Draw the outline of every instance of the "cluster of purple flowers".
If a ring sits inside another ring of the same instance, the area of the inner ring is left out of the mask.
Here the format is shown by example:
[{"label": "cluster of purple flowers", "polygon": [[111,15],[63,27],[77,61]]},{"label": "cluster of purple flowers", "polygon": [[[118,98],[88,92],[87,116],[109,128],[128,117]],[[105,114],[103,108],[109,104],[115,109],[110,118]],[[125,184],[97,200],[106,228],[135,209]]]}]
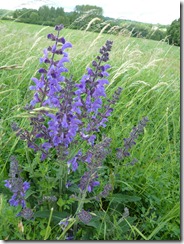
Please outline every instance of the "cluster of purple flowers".
[{"label": "cluster of purple flowers", "polygon": [[105,111],[99,112],[102,107],[102,97],[106,97],[105,88],[104,86],[109,83],[105,77],[109,75],[107,71],[111,66],[107,64],[103,65],[101,64],[109,60],[109,52],[111,51],[112,43],[111,41],[107,41],[105,45],[100,49],[101,56],[97,56],[97,61],[92,61],[92,68],[87,68],[87,73],[82,78],[79,84],[76,85],[78,89],[74,92],[77,96],[75,99],[77,104],[79,108],[78,112],[81,118],[85,119],[81,133],[80,133],[83,139],[88,141],[93,146],[95,138],[94,132],[98,132],[100,127],[106,127],[107,118],[111,113],[113,109],[109,106],[105,106]]},{"label": "cluster of purple flowers", "polygon": [[68,162],[68,166],[69,168],[71,164],[73,169],[71,170],[76,171],[80,162],[86,163],[86,170],[80,180],[79,187],[81,191],[82,192],[89,191],[87,192],[92,192],[95,186],[97,186],[101,184],[98,180],[98,171],[102,165],[103,161],[105,160],[107,156],[110,152],[110,147],[111,139],[106,137],[105,137],[99,142],[92,146],[91,147],[84,155],[81,150],[70,160]]},{"label": "cluster of purple flowers", "polygon": [[9,174],[9,180],[5,180],[6,183],[5,186],[10,189],[10,190],[13,194],[12,198],[9,201],[10,205],[15,206],[21,205],[24,209],[26,207],[25,196],[26,191],[30,188],[30,186],[29,182],[23,182],[23,180],[20,175],[21,172],[18,166],[18,162],[15,157],[11,157],[11,160]]},{"label": "cluster of purple flowers", "polygon": [[[32,132],[24,131],[15,125],[12,127],[22,139],[27,141],[29,147],[36,151],[41,151],[42,153],[41,159],[43,160],[48,157],[50,149],[55,148],[60,155],[60,158],[68,154],[68,148],[78,134],[82,140],[86,140],[90,145],[94,145],[96,137],[95,133],[98,132],[100,127],[105,127],[109,116],[113,110],[110,105],[114,103],[114,100],[108,100],[107,104],[102,107],[102,97],[106,97],[105,89],[105,85],[109,83],[105,78],[109,75],[107,71],[111,66],[107,64],[102,64],[109,59],[109,55],[112,45],[112,41],[107,41],[105,45],[100,49],[100,54],[95,61],[92,62],[92,68],[87,68],[87,74],[84,75],[78,84],[70,78],[67,78],[62,74],[68,72],[68,69],[64,66],[66,62],[69,62],[68,53],[64,51],[67,48],[71,48],[72,44],[66,41],[64,37],[59,37],[60,30],[63,29],[63,25],[59,25],[54,29],[58,32],[56,36],[53,34],[48,34],[48,38],[56,43],[44,50],[44,57],[40,59],[41,63],[49,65],[48,69],[44,68],[39,69],[40,78],[31,78],[36,85],[29,88],[35,91],[32,102],[25,107],[31,114],[31,120]],[[72,167],[73,171],[77,170],[76,157],[70,162],[73,162]],[[118,88],[115,96],[120,95],[122,89]],[[60,59],[55,61],[55,55],[63,55]],[[38,144],[38,139],[43,138],[45,142]],[[61,46],[58,48],[58,43]]]},{"label": "cluster of purple flowers", "polygon": [[23,209],[27,211],[28,210],[32,212],[30,209],[26,208],[25,194],[30,187],[30,183],[26,181],[23,182],[23,179],[22,179],[20,174],[21,172],[20,168],[19,168],[17,159],[13,156],[11,158],[9,174],[9,179],[7,180],[5,180],[5,187],[9,188],[13,195],[9,201],[10,205],[12,206],[16,206],[21,205]]},{"label": "cluster of purple flowers", "polygon": [[94,187],[100,185],[100,182],[96,179],[98,179],[98,171],[102,165],[103,161],[105,160],[107,156],[110,152],[109,148],[110,148],[111,139],[106,137],[102,139],[102,141],[96,144],[92,147],[92,150],[89,150],[83,159],[86,163],[87,161],[87,170],[81,178],[79,186],[81,190],[82,191],[88,190],[86,191],[91,192],[92,192]]},{"label": "cluster of purple flowers", "polygon": [[[71,43],[66,41],[64,37],[60,37],[60,31],[64,28],[62,24],[55,27],[58,35],[50,34],[46,37],[55,43],[44,50],[44,55],[40,60],[44,67],[38,70],[38,78],[35,77],[31,80],[36,84],[29,89],[34,91],[33,99],[25,108],[30,115],[30,121],[31,131],[21,129],[14,123],[12,128],[20,138],[26,141],[29,148],[32,148],[35,152],[42,151],[41,160],[45,160],[50,154],[50,150],[55,149],[58,159],[67,163],[69,170],[76,171],[82,161],[85,169],[79,183],[80,193],[92,192],[95,186],[100,185],[98,171],[106,157],[110,152],[111,139],[104,137],[101,142],[97,142],[97,134],[101,128],[105,127],[109,117],[113,110],[112,105],[118,101],[122,91],[120,86],[113,95],[112,99],[106,99],[105,85],[109,84],[107,77],[109,76],[108,71],[110,65],[105,63],[109,60],[109,53],[112,47],[112,42],[108,40],[98,53],[100,53],[87,69],[87,72],[83,76],[80,81],[75,82],[72,76],[69,78],[65,77],[68,71],[65,65],[69,60],[66,49],[72,47]],[[9,203],[15,207],[20,203],[28,216],[30,210],[26,208],[25,198],[25,193],[30,187],[29,182],[23,182],[18,171],[17,161],[14,159],[10,168],[10,179],[6,181],[6,185],[14,194]],[[121,159],[130,155],[129,150],[135,143],[136,137],[142,132],[148,120],[145,116],[138,126],[133,128],[129,138],[124,138],[124,149],[117,148],[117,157]],[[72,145],[83,141],[86,141],[88,148],[87,153],[80,150],[71,159],[70,156]],[[79,219],[85,223],[89,222],[91,218],[90,214],[83,209],[78,215]],[[96,199],[107,196],[112,189],[112,185],[106,184],[102,192],[98,195]],[[58,55],[62,56],[57,60]],[[45,200],[50,200],[50,198],[45,198]]]},{"label": "cluster of purple flowers", "polygon": [[[66,41],[64,37],[59,37],[59,33],[63,28],[63,24],[55,27],[57,31],[57,35],[51,34],[47,36],[51,41],[54,41],[54,45],[44,50],[44,57],[40,59],[41,63],[45,63],[44,68],[39,69],[40,78],[31,78],[36,85],[29,88],[35,91],[33,98],[30,104],[25,107],[30,112],[32,131],[23,130],[19,128],[14,124],[12,127],[22,139],[27,141],[29,147],[36,151],[42,151],[41,161],[48,157],[50,149],[55,148],[60,158],[65,159],[69,152],[68,151],[70,144],[75,141],[76,135],[79,135],[82,140],[86,140],[90,145],[94,145],[96,138],[95,132],[98,132],[100,127],[105,127],[109,116],[113,110],[111,106],[118,98],[122,89],[118,88],[114,95],[112,100],[108,100],[106,104],[103,106],[102,98],[106,96],[105,89],[105,85],[109,83],[106,77],[110,74],[106,71],[110,68],[110,64],[102,64],[109,60],[109,53],[111,50],[112,42],[108,40],[100,50],[100,55],[92,63],[92,68],[88,67],[87,72],[77,84],[72,78],[73,77],[67,78],[62,74],[68,72],[68,69],[64,66],[66,62],[69,62],[68,53],[64,50],[67,48],[71,48],[72,44]],[[68,164],[71,165],[73,172],[77,169],[78,165],[77,160],[78,156],[76,155],[73,159],[69,160]],[[63,56],[59,60],[55,60],[55,56],[59,55]],[[39,138],[45,140],[41,142],[37,143]],[[45,68],[45,65],[49,65],[48,69]]]},{"label": "cluster of purple flowers", "polygon": [[83,209],[79,212],[81,213],[78,213],[78,216],[81,221],[85,224],[88,224],[92,218],[91,214]]},{"label": "cluster of purple flowers", "polygon": [[[136,140],[139,134],[143,133],[144,128],[148,122],[149,121],[147,117],[143,117],[142,119],[137,126],[133,127],[133,128],[130,134],[130,137],[126,138],[124,138],[124,144],[123,148],[117,148],[117,158],[122,160],[123,159],[126,157],[130,156],[130,154],[129,150],[136,144],[135,140]],[[130,165],[134,165],[137,161],[138,160],[134,159],[133,160],[130,164]]]}]

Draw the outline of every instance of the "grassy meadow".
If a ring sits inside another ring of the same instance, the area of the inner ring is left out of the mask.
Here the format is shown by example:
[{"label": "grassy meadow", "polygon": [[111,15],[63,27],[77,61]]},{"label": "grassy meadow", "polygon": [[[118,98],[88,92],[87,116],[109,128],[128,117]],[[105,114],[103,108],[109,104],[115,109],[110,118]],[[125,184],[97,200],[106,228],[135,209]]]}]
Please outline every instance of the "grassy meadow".
[{"label": "grassy meadow", "polygon": [[[149,122],[145,129],[144,134],[140,136],[135,147],[131,151],[131,157],[139,160],[134,166],[123,166],[131,159],[127,159],[122,163],[109,156],[107,164],[110,176],[114,184],[114,188],[119,197],[114,202],[112,197],[109,197],[100,226],[93,236],[93,240],[180,240],[180,234],[180,48],[169,45],[165,42],[161,42],[138,38],[131,38],[127,36],[88,32],[76,30],[64,29],[61,34],[73,44],[73,48],[68,50],[70,61],[67,65],[69,72],[68,77],[73,74],[74,80],[79,81],[90,65],[92,60],[96,57],[101,46],[108,40],[113,40],[113,45],[109,62],[111,66],[109,79],[110,83],[107,87],[107,94],[110,98],[118,86],[122,87],[123,91],[119,101],[116,105],[107,125],[103,130],[112,140],[112,152],[123,145],[123,138],[128,137],[131,130],[144,116],[148,116]],[[16,137],[11,128],[11,124],[15,121],[24,128],[28,123],[27,118],[23,117],[23,107],[31,100],[33,93],[28,88],[32,84],[31,77],[35,76],[37,71],[41,66],[38,59],[43,56],[43,49],[52,44],[46,37],[48,33],[54,33],[54,29],[50,27],[5,21],[0,21],[0,147],[0,239],[15,240],[43,240],[44,230],[47,226],[48,219],[37,218],[30,221],[22,220],[23,232],[20,226],[20,219],[15,216],[17,211],[7,203],[11,195],[4,185],[4,180],[8,178],[9,163],[11,155],[17,155],[20,163],[24,167],[30,160],[30,152],[26,148],[25,144]],[[126,206],[129,210],[129,217],[122,221],[118,221]],[[54,223],[48,240],[57,240]]]}]

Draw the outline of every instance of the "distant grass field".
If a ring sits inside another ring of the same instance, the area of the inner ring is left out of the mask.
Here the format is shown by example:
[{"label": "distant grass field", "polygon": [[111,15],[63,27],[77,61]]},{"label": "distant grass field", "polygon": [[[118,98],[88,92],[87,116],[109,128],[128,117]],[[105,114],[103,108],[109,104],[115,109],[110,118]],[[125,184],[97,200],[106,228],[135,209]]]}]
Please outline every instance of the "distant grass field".
[{"label": "distant grass field", "polygon": [[[109,63],[111,67],[109,79],[110,83],[107,87],[107,93],[109,98],[118,86],[123,88],[122,94],[109,121],[108,125],[103,131],[112,138],[112,146],[113,150],[122,145],[124,137],[128,137],[132,128],[144,116],[148,116],[149,121],[144,133],[137,142],[131,153],[139,161],[134,167],[125,167],[113,160],[109,160],[109,166],[112,170],[116,183],[123,192],[131,192],[134,196],[139,196],[142,200],[128,206],[130,215],[137,218],[136,225],[131,225],[131,232],[126,236],[126,240],[180,240],[180,234],[180,48],[166,44],[168,43],[115,35],[64,29],[61,34],[73,44],[73,48],[68,51],[71,62],[66,66],[70,68],[68,76],[73,74],[75,80],[79,81],[86,68],[91,65],[91,61],[97,56],[100,48],[108,39],[114,41]],[[40,67],[39,59],[43,54],[42,50],[50,45],[50,41],[46,39],[46,35],[53,32],[53,28],[49,27],[4,21],[0,21],[0,30],[1,34],[0,43],[0,149],[0,189],[4,187],[3,180],[7,179],[10,156],[18,152],[24,161],[26,157],[26,150],[20,152],[17,147],[18,141],[11,129],[11,124],[14,120],[23,126],[28,123],[26,118],[21,117],[22,109],[31,99],[32,93],[28,88],[32,83],[31,79]],[[117,238],[122,239],[118,234],[118,226],[114,226],[117,230]],[[4,213],[0,207],[0,216]],[[9,222],[7,228],[11,228]],[[115,178],[118,173],[118,179]]]}]

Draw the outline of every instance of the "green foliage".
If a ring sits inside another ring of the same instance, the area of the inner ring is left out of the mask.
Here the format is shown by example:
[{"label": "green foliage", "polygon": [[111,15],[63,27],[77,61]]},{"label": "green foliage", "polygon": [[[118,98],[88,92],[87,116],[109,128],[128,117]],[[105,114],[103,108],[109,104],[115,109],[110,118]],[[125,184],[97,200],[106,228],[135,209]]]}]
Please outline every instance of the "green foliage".
[{"label": "green foliage", "polygon": [[180,46],[180,18],[178,19],[173,21],[170,26],[169,26],[167,30],[167,34],[169,37],[168,36],[169,42],[169,44],[173,44],[177,46]]},{"label": "green foliage", "polygon": [[[111,70],[109,79],[111,84],[107,87],[108,98],[119,85],[124,88],[122,95],[107,126],[103,131],[112,139],[112,153],[105,162],[105,166],[100,173],[101,189],[109,180],[113,186],[113,193],[99,202],[89,198],[84,204],[92,213],[92,220],[86,225],[80,221],[76,224],[70,220],[71,228],[78,226],[75,231],[77,240],[180,240],[180,163],[180,65],[180,48],[173,46],[169,46],[163,42],[157,42],[145,39],[119,36],[64,29],[62,34],[76,47],[69,52],[72,61],[69,65],[71,74],[74,74],[74,79],[78,81],[88,65],[106,39],[113,40],[114,44],[110,57]],[[25,147],[24,143],[19,140],[11,130],[11,124],[14,120],[24,127],[29,126],[22,109],[31,100],[31,95],[28,89],[31,83],[30,79],[35,74],[39,67],[39,59],[40,55],[47,44],[43,39],[52,29],[48,27],[6,21],[2,21],[0,29],[4,36],[0,41],[1,48],[0,57],[0,84],[1,88],[0,95],[1,106],[0,113],[1,117],[0,126],[0,187],[1,191],[0,202],[0,239],[5,240],[50,240],[65,239],[62,228],[57,224],[62,220],[68,217],[75,212],[78,203],[78,199],[68,197],[76,192],[77,186],[75,185],[67,190],[64,194],[58,194],[59,186],[54,184],[59,179],[58,170],[58,162],[51,161],[40,162],[39,155],[35,155]],[[4,180],[8,178],[9,164],[9,159],[12,154],[16,155],[23,169],[22,175],[25,180],[30,178],[31,188],[27,194],[27,200],[34,213],[34,217],[29,221],[15,215],[21,210],[10,206],[8,200],[10,196],[8,191],[4,186]],[[146,126],[143,138],[137,142],[136,149],[132,149],[131,155],[140,161],[132,167],[128,165],[129,159],[122,162],[117,161],[114,156],[117,148],[122,146],[123,138],[128,136],[133,126],[137,124],[140,118],[146,114],[151,122]],[[55,196],[58,193],[56,202],[44,200],[40,196]],[[129,216],[125,218],[125,208],[129,209]],[[75,151],[82,145],[76,145]],[[54,209],[51,216],[51,208]],[[69,229],[66,235],[70,235]],[[83,170],[82,165],[79,170]]]}]

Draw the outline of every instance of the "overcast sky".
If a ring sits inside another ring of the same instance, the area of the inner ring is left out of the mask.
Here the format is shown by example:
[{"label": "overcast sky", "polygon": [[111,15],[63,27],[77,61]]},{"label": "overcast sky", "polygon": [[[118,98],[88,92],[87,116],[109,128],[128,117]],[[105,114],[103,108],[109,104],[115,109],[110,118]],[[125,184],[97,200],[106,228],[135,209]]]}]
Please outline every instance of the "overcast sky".
[{"label": "overcast sky", "polygon": [[147,23],[151,23],[156,24],[158,23],[163,24],[170,24],[174,19],[178,19],[180,16],[180,2],[184,2],[177,0],[152,0],[154,1],[146,0],[62,0],[4,0],[0,0],[0,9],[7,9],[14,10],[18,8],[34,8],[38,9],[40,6],[45,5],[56,7],[63,7],[65,12],[73,11],[75,6],[84,4],[95,5],[103,8],[104,14],[102,15],[110,17],[126,19],[139,21]]}]

